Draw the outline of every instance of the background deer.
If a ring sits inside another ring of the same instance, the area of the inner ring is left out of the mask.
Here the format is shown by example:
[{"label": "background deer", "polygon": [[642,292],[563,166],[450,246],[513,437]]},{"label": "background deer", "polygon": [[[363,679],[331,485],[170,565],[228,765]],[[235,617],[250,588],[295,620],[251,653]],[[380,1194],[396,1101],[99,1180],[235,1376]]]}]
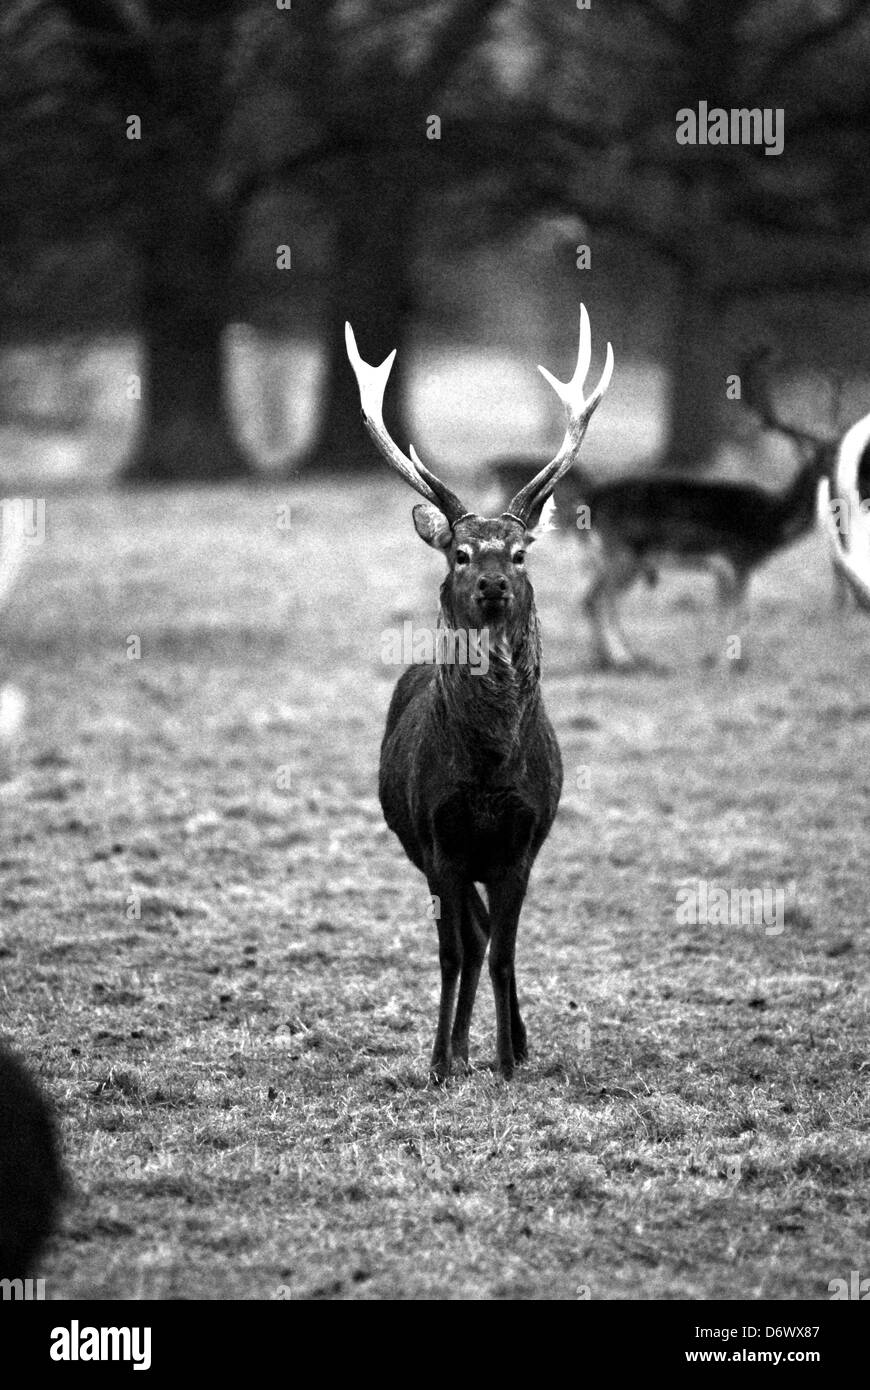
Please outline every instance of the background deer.
[{"label": "background deer", "polygon": [[[754,570],[779,550],[805,535],[815,523],[818,482],[832,467],[836,448],[832,438],[822,438],[785,422],[774,412],[755,360],[743,370],[745,397],[767,428],[783,434],[795,444],[804,459],[789,486],[775,494],[753,483],[711,477],[648,472],[600,482],[577,472],[563,481],[557,499],[560,518],[591,550],[592,574],[581,603],[592,625],[596,662],[600,667],[623,670],[658,664],[639,658],[630,647],[619,621],[618,602],[641,576],[655,584],[661,567],[704,569],[716,579],[718,602],[726,632],[737,632],[742,625],[748,584]],[[505,461],[493,470],[504,492],[520,484],[530,465]],[[579,508],[588,508],[589,530],[578,528]]]},{"label": "background deer", "polygon": [[[530,524],[576,459],[590,418],[609,384],[614,362],[610,343],[601,380],[587,401],[582,393],[591,358],[589,320],[583,307],[576,372],[565,385],[540,368],[565,405],[568,427],[558,454],[513,496],[507,509],[498,517],[476,516],[412,452],[409,458],[393,443],[382,421],[383,394],[396,351],[378,368],[361,361],[350,324],[346,328],[347,351],[358,382],[365,425],[389,465],[426,501],[412,509],[417,535],[446,556],[447,574],[440,591],[439,629],[472,633],[488,652],[488,670],[444,662],[409,667],[398,680],[390,705],[381,751],[379,789],[384,816],[413,863],[425,874],[431,895],[437,901],[441,995],[431,1066],[431,1077],[440,1082],[449,1076],[454,1056],[467,1065],[470,1025],[478,982],[489,940],[489,966],[495,999],[497,1064],[505,1080],[527,1056],[527,1033],[519,1009],[514,963],[516,934],[531,869],[555,817],[562,786],[562,757],[540,693],[540,635],[532,587],[525,566],[526,550],[536,536]],[[476,887],[485,888],[487,904]]]}]

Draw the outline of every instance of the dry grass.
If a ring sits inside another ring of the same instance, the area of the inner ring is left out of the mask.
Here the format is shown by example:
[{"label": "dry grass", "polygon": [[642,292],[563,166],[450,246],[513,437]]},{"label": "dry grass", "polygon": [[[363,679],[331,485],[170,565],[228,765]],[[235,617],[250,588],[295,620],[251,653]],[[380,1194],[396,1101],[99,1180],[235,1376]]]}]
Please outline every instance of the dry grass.
[{"label": "dry grass", "polygon": [[[866,838],[869,625],[855,614],[834,619],[819,543],[813,540],[773,565],[754,588],[749,673],[701,670],[698,626],[709,601],[692,578],[635,595],[628,624],[645,650],[675,664],[671,677],[606,678],[589,672],[587,636],[576,617],[577,550],[567,537],[539,545],[533,565],[545,633],[545,689],[567,766],[563,808],[537,868],[519,937],[519,980],[532,1059],[508,1088],[492,1075],[492,1002],[484,977],[472,1042],[478,1071],[438,1092],[425,1085],[438,982],[434,927],[425,921],[425,885],[383,825],[376,799],[376,753],[394,671],[379,660],[384,628],[431,615],[441,567],[411,533],[408,497],[388,481],[363,495],[312,486],[283,492],[71,497],[49,503],[49,535],[8,618],[5,649],[32,707],[17,778],[2,791],[2,1028],[39,1069],[60,1110],[75,1196],[43,1269],[51,1296],[232,1298],[537,1297],[826,1299],[828,1281],[859,1267],[868,1237]],[[796,884],[782,935],[751,927],[677,925],[676,885],[698,875],[729,888]],[[291,530],[276,526],[276,506],[293,503]],[[141,637],[141,661],[126,659],[129,635]]]}]

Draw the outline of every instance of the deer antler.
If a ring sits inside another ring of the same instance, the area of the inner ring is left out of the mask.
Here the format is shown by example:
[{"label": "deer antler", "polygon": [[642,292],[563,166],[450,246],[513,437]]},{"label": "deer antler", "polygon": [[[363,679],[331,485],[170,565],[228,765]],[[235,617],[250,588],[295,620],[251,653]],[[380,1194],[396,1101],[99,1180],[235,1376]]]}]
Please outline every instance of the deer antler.
[{"label": "deer antler", "polygon": [[741,374],[745,389],[746,402],[759,418],[764,428],[782,434],[791,440],[799,449],[817,452],[832,448],[835,442],[835,434],[825,437],[809,432],[782,419],[774,408],[771,398],[769,382],[764,369],[771,361],[773,354],[770,348],[762,346],[745,358],[741,366]]},{"label": "deer antler", "polygon": [[[859,486],[859,473],[862,461],[870,443],[870,414],[856,423],[844,436],[839,447],[834,473],[834,498],[828,477],[821,479],[818,495],[818,510],[820,522],[826,535],[832,563],[850,585],[861,608],[870,610],[870,534],[861,505]],[[839,503],[837,510],[845,509],[846,526],[844,535],[835,516],[835,503]]]},{"label": "deer antler", "polygon": [[461,517],[470,514],[464,504],[421,462],[412,448],[410,458],[398,448],[387,430],[383,420],[383,396],[396,353],[395,348],[380,366],[373,366],[364,362],[359,353],[351,324],[346,322],[345,337],[348,356],[358,384],[364,422],[370,435],[386,462],[408,482],[413,489],[442,511],[452,527]]},{"label": "deer antler", "polygon": [[584,396],[583,388],[591,360],[591,334],[588,313],[581,304],[578,360],[573,376],[567,383],[560,382],[542,365],[539,370],[555,391],[565,406],[568,424],[562,444],[555,457],[514,496],[506,513],[526,524],[534,512],[552,493],[557,483],[574,463],[591,417],[610,383],[614,362],[611,344],[607,344],[605,366],[597,386],[587,401]]}]

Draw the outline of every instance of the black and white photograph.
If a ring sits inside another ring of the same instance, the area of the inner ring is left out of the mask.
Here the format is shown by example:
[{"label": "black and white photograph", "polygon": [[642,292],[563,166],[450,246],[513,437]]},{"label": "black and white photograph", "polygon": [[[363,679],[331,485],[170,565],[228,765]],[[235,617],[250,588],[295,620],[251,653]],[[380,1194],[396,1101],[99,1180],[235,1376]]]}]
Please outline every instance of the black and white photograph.
[{"label": "black and white photograph", "polygon": [[3,0],[0,25],[0,1316],[13,1327],[15,1303],[53,1305],[29,1353],[36,1368],[114,1361],[162,1376],[156,1305],[222,1305],[339,1302],[556,1302],[685,1306],[667,1364],[826,1362],[826,1305],[870,1300],[870,990],[867,934],[870,824],[870,0]]}]

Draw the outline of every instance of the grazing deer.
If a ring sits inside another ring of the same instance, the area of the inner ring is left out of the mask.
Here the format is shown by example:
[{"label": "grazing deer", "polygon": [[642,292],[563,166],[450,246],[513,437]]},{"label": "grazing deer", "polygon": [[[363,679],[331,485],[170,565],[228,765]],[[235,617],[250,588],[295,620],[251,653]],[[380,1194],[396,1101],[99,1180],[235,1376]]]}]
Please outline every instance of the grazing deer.
[{"label": "grazing deer", "polygon": [[[835,444],[781,421],[771,408],[765,390],[757,385],[753,363],[745,374],[748,401],[766,428],[785,434],[805,456],[789,486],[776,494],[755,484],[709,477],[650,472],[597,482],[577,472],[563,482],[558,500],[561,519],[580,529],[581,506],[590,529],[574,531],[582,541],[586,537],[593,548],[593,573],[581,603],[592,625],[597,663],[603,669],[629,670],[658,664],[640,659],[631,650],[619,623],[618,601],[640,576],[653,585],[662,566],[707,570],[715,576],[720,611],[730,633],[740,629],[749,581],[754,570],[779,550],[803,536],[815,523],[818,480],[832,467]],[[529,466],[507,461],[492,469],[505,491],[516,486],[525,476]]]},{"label": "grazing deer", "polygon": [[526,1030],[519,1009],[514,963],[517,928],[533,863],[552,826],[561,793],[562,767],[558,745],[540,694],[540,635],[532,587],[525,567],[526,551],[536,536],[530,525],[577,456],[591,416],[608,388],[614,362],[609,343],[601,381],[587,400],[582,391],[591,360],[590,321],[581,306],[580,346],[575,373],[565,385],[540,368],[563,402],[568,426],[559,452],[512,497],[509,507],[496,518],[476,515],[421,462],[412,448],[409,458],[394,443],[382,422],[383,394],[396,351],[377,368],[362,362],[350,325],[346,327],[347,351],[358,382],[365,425],[384,458],[426,502],[412,509],[417,535],[445,556],[448,571],[440,591],[439,631],[473,634],[488,655],[488,669],[444,662],[410,666],[399,678],[389,709],[381,751],[379,789],[384,816],[413,863],[424,873],[437,908],[442,995],[429,1075],[439,1083],[449,1076],[453,1057],[468,1065],[469,1031],[477,986],[489,940],[489,967],[495,999],[497,1063],[505,1080],[527,1056]]},{"label": "grazing deer", "polygon": [[833,486],[826,476],[820,483],[818,493],[819,521],[828,543],[830,557],[839,581],[838,593],[851,592],[860,608],[870,612],[870,521],[868,517],[868,473],[870,469],[870,413],[846,431],[838,449],[833,474]]}]

